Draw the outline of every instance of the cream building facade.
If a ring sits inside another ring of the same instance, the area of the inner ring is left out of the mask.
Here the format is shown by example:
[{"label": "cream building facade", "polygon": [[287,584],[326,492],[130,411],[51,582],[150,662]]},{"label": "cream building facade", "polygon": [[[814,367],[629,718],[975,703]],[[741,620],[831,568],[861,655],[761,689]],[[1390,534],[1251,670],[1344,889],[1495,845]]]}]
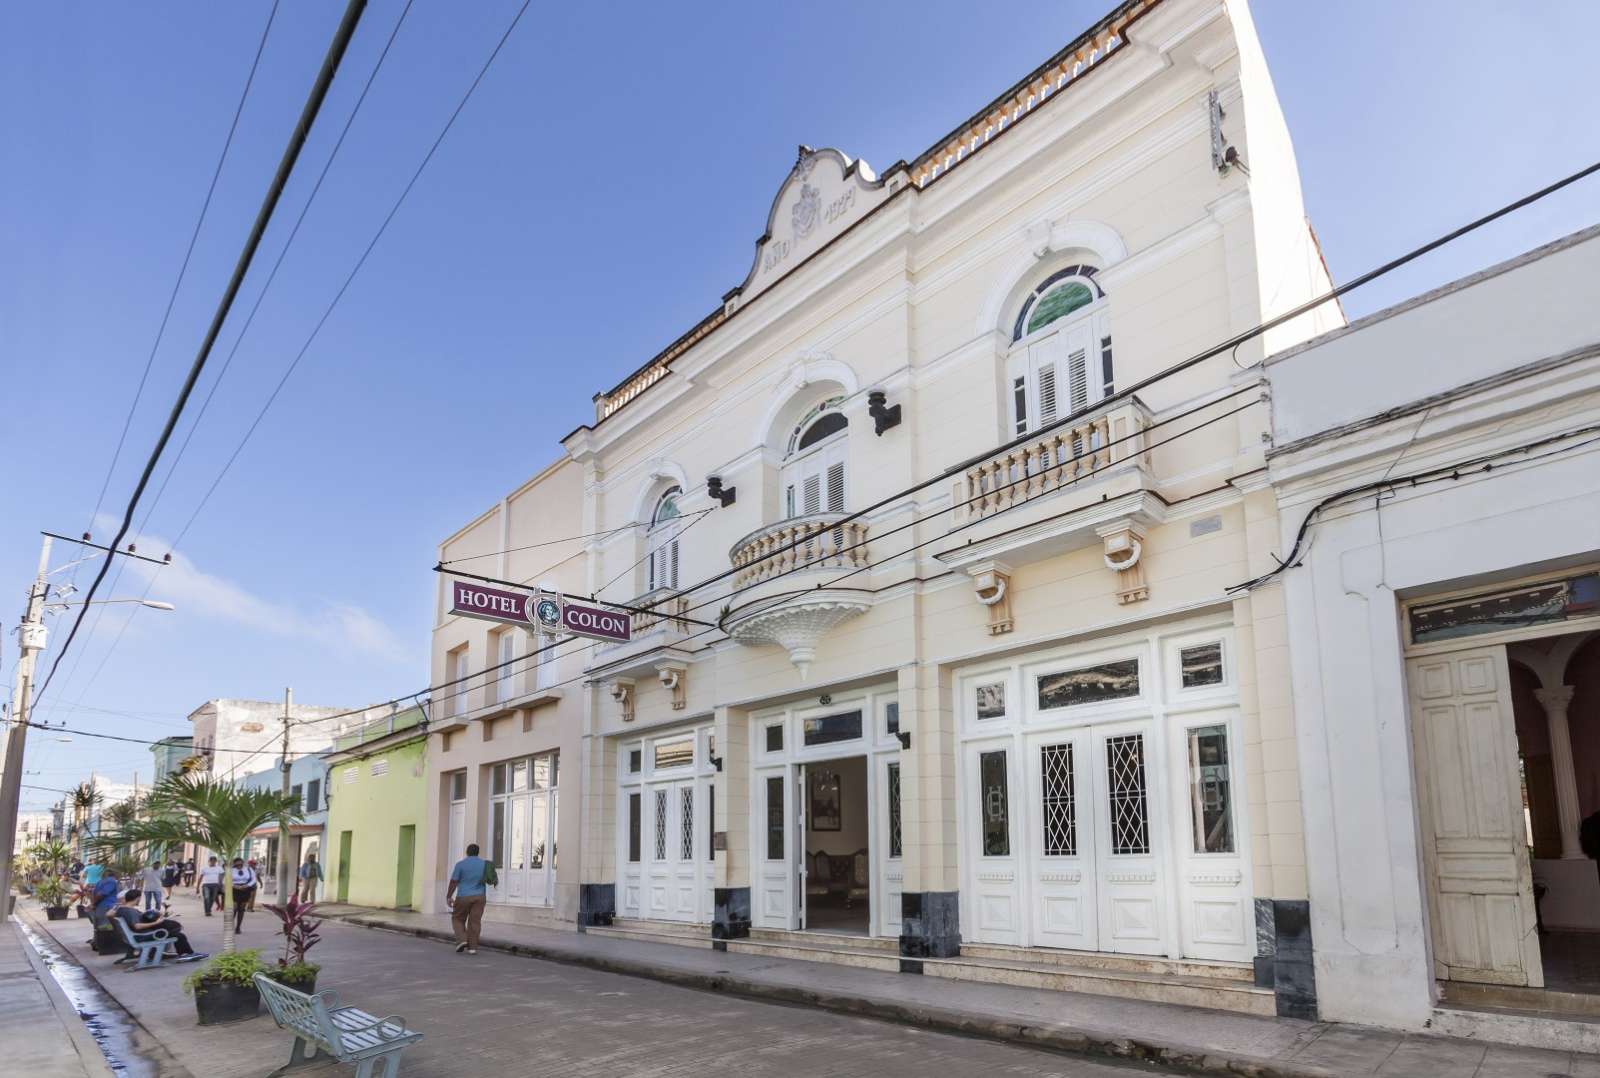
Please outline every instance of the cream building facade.
[{"label": "cream building facade", "polygon": [[1284,588],[1292,634],[1293,691],[1307,833],[1317,838],[1308,882],[1320,1004],[1323,1017],[1585,1052],[1600,1051],[1593,1016],[1599,1012],[1600,884],[1583,833],[1600,826],[1600,368],[1600,317],[1592,297],[1600,274],[1599,225],[1281,353],[1269,359],[1274,442],[1269,465],[1281,512]]},{"label": "cream building facade", "polygon": [[538,474],[441,544],[431,682],[435,687],[428,702],[429,740],[425,757],[426,804],[420,904],[426,912],[441,912],[450,868],[474,842],[499,865],[500,886],[490,890],[487,917],[536,924],[577,923],[581,731],[583,727],[583,656],[552,638],[519,627],[451,614],[450,579],[484,577],[517,581],[573,595],[588,590],[584,542],[570,538],[584,531],[582,468],[564,458]]},{"label": "cream building facade", "polygon": [[[545,689],[527,668],[510,691],[471,680],[538,645],[489,623],[448,616],[448,579],[441,579],[434,684],[470,679],[452,714],[431,706],[430,789],[436,880],[470,835],[516,867],[542,913],[490,896],[495,915],[541,917],[593,931],[795,954],[928,974],[1068,986],[1264,1013],[1315,1014],[1299,779],[1282,590],[1230,591],[1272,567],[1281,527],[1266,476],[1262,356],[1342,323],[1332,304],[1174,373],[1169,369],[1329,288],[1304,209],[1290,140],[1245,3],[1138,0],[1122,5],[926,153],[878,172],[840,150],[802,147],[761,223],[749,274],[695,327],[596,401],[596,418],[564,439],[565,458],[442,546],[443,569],[598,599],[631,612],[630,642],[555,641]],[[549,831],[553,850],[531,877],[533,835]],[[542,537],[585,536],[578,544],[522,550]]]}]

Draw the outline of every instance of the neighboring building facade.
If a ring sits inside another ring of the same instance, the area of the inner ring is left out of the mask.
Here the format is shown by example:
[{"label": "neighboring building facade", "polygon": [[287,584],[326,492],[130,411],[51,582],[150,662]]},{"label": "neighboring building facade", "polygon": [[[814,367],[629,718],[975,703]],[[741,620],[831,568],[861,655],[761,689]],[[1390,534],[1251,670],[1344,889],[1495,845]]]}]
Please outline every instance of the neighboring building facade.
[{"label": "neighboring building facade", "polygon": [[195,754],[194,738],[187,736],[174,736],[161,739],[150,746],[150,750],[154,759],[154,783],[159,783],[169,775],[182,771],[183,762]]},{"label": "neighboring building facade", "polygon": [[336,739],[333,750],[326,755],[327,785],[322,795],[327,813],[324,865],[323,900],[386,908],[414,908],[424,892],[423,857],[428,830],[424,823],[428,735],[421,706],[373,721]]},{"label": "neighboring building facade", "polygon": [[1283,557],[1298,567],[1277,577],[1288,600],[1300,769],[1305,809],[1316,975],[1323,1017],[1596,1051],[1593,1022],[1555,1022],[1453,1006],[1478,1004],[1524,1011],[1585,1011],[1572,994],[1600,993],[1592,958],[1600,922],[1600,884],[1580,842],[1580,824],[1600,809],[1600,304],[1600,228],[1592,228],[1275,356],[1267,363],[1273,406],[1272,478],[1280,508]]},{"label": "neighboring building facade", "polygon": [[[208,771],[223,779],[238,778],[259,770],[263,762],[281,755],[285,708],[282,702],[215,699],[206,702],[188,716],[193,725],[192,752],[205,759]],[[296,704],[289,709],[292,725],[289,752],[292,759],[326,750],[337,734],[375,716],[345,708]]]},{"label": "neighboring building facade", "polygon": [[19,853],[24,852],[33,845],[55,838],[54,829],[55,813],[50,810],[31,812],[20,812],[17,817],[13,849]]},{"label": "neighboring building facade", "polygon": [[[474,686],[449,716],[435,699],[429,792],[436,867],[476,835],[530,887],[553,886],[555,913],[593,931],[685,932],[728,949],[754,949],[805,930],[820,954],[843,934],[898,942],[842,957],[909,971],[998,978],[1006,961],[1057,970],[1070,952],[1110,952],[1130,994],[1265,1013],[1314,1015],[1299,786],[1281,591],[1236,595],[1229,586],[1272,567],[1281,529],[1265,473],[1260,358],[1341,322],[1334,304],[1169,377],[1168,367],[1327,290],[1328,280],[1302,205],[1292,147],[1244,4],[1188,0],[1127,2],[926,154],[878,174],[839,150],[802,148],[762,224],[750,273],[701,323],[596,402],[596,420],[565,438],[566,458],[443,545],[443,567],[640,608],[629,644],[562,643],[549,685]],[[528,653],[526,633],[449,616],[448,581],[441,581],[433,683],[471,676]],[[540,821],[572,851],[572,806],[581,803],[581,864],[549,857],[529,876]],[[520,551],[542,537],[588,535],[582,555],[559,546]]]},{"label": "neighboring building facade", "polygon": [[[300,800],[301,818],[290,826],[289,862],[296,873],[308,854],[317,854],[320,862],[325,841],[324,834],[327,818],[325,791],[327,783],[325,758],[321,755],[306,755],[290,762],[290,793]],[[243,856],[256,859],[264,877],[264,888],[268,894],[276,894],[276,870],[280,837],[278,826],[274,823],[256,830],[246,842]],[[250,774],[240,781],[240,786],[282,792],[282,774],[275,761],[272,767]]]}]

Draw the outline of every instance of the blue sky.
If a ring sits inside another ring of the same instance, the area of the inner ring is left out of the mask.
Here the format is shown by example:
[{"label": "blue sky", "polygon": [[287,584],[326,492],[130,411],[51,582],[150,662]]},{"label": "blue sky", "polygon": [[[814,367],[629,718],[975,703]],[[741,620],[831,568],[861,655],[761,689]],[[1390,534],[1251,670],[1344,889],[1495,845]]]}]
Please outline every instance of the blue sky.
[{"label": "blue sky", "polygon": [[[1003,20],[991,4],[886,2],[833,9],[776,4],[533,6],[300,368],[150,593],[178,605],[176,613],[139,612],[111,651],[131,607],[112,607],[66,660],[40,716],[76,728],[155,738],[186,731],[185,714],[212,696],[276,699],[289,684],[300,702],[355,705],[424,686],[436,542],[554,457],[559,436],[593,415],[590,400],[707,313],[745,272],[771,198],[801,143],[837,146],[879,167],[914,156],[1104,13],[1108,0],[1036,5]],[[89,520],[270,6],[268,4],[8,5],[0,16],[0,191],[0,460],[0,623],[12,628],[37,556],[39,528],[74,534]],[[1338,282],[1600,156],[1591,43],[1600,38],[1600,6],[1581,0],[1542,4],[1538,18],[1508,18],[1504,3],[1256,0],[1253,11],[1296,146],[1308,208]],[[141,550],[165,552],[264,401],[516,9],[514,0],[449,5],[417,0],[274,286],[152,517]],[[233,147],[102,511],[122,507],[195,350],[343,5],[289,0],[278,13]],[[1600,219],[1600,182],[1594,179],[1349,298],[1358,316]],[[403,5],[373,1],[200,392],[205,393]],[[65,787],[93,767],[123,780],[151,763],[140,748],[83,739],[33,742],[25,783]],[[0,641],[0,680],[10,681],[16,638]],[[147,579],[130,570],[116,594],[140,595]]]}]

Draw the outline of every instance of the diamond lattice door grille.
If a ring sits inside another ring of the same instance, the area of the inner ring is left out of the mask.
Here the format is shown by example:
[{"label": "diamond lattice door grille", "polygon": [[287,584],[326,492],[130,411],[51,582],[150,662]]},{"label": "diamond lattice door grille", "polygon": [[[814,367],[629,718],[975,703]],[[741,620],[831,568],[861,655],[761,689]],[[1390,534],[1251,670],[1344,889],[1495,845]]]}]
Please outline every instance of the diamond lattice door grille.
[{"label": "diamond lattice door grille", "polygon": [[1073,746],[1069,743],[1043,746],[1041,750],[1041,771],[1044,856],[1077,856],[1075,805],[1075,786]]},{"label": "diamond lattice door grille", "polygon": [[681,795],[681,812],[680,825],[681,833],[680,844],[681,860],[686,861],[693,861],[693,833],[694,800],[692,788],[685,788],[680,791]]},{"label": "diamond lattice door grille", "polygon": [[900,766],[897,762],[888,765],[889,857],[898,858],[902,856],[902,826]]},{"label": "diamond lattice door grille", "polygon": [[666,838],[668,797],[666,790],[655,790],[655,812],[654,816],[655,844],[655,860],[664,861],[666,857]]},{"label": "diamond lattice door grille", "polygon": [[1107,738],[1105,743],[1108,781],[1108,805],[1110,816],[1112,853],[1124,855],[1146,854],[1150,853],[1146,781],[1142,734],[1134,734]]}]

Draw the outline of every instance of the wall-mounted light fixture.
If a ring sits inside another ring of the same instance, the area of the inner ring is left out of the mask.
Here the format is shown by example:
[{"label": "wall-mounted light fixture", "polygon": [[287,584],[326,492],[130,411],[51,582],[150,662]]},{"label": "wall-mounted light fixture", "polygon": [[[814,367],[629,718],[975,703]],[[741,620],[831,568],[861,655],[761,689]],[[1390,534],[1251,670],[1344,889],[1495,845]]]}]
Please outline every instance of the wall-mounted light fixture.
[{"label": "wall-mounted light fixture", "polygon": [[721,507],[727,507],[735,503],[736,497],[736,487],[724,488],[722,478],[716,475],[706,477],[706,491],[708,496],[719,501]]},{"label": "wall-mounted light fixture", "polygon": [[908,731],[897,731],[896,736],[900,743],[902,749],[909,749],[911,745],[911,733]]},{"label": "wall-mounted light fixture", "polygon": [[868,393],[868,415],[873,419],[875,434],[880,436],[887,430],[898,425],[901,421],[901,404],[890,407],[886,405],[886,393],[882,390],[873,390]]}]

